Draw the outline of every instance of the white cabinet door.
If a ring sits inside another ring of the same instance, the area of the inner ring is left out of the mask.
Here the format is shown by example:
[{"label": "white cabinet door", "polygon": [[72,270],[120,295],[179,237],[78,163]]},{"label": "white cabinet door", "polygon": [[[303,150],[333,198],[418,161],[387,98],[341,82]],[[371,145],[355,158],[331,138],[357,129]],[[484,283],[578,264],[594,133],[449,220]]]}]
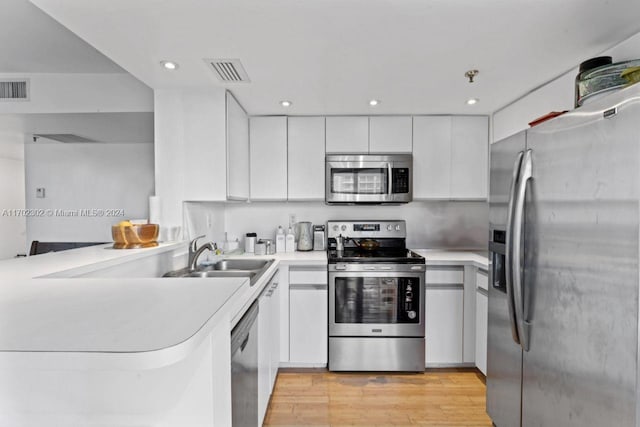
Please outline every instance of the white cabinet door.
[{"label": "white cabinet door", "polygon": [[487,199],[488,166],[488,152],[489,148],[488,135],[488,118],[484,116],[452,116],[451,162],[452,166],[451,177],[451,199]]},{"label": "white cabinet door", "polygon": [[291,282],[289,286],[290,292],[290,363],[321,365],[327,364],[328,320],[328,297],[326,284],[296,284]]},{"label": "white cabinet door", "polygon": [[426,321],[425,328],[426,354],[426,365],[431,366],[441,364],[457,364],[462,363],[463,357],[463,287],[441,287],[427,288],[425,296]]},{"label": "white cabinet door", "polygon": [[452,120],[451,116],[414,116],[413,121],[413,182],[414,186],[413,195],[415,199],[446,199],[450,198],[451,164],[451,134]]},{"label": "white cabinet door", "polygon": [[326,117],[326,153],[368,153],[369,147],[369,118],[358,116],[337,116],[335,117]]},{"label": "white cabinet door", "polygon": [[249,197],[249,129],[248,116],[242,107],[228,91],[226,95],[227,111],[226,123],[227,131],[227,160],[226,164],[227,172],[227,199],[232,200],[247,200]]},{"label": "white cabinet door", "polygon": [[476,315],[476,285],[477,267],[470,265],[464,265],[464,297],[463,302],[464,306],[463,323],[463,363],[473,364],[475,361],[476,323],[475,325]]},{"label": "white cabinet door", "polygon": [[251,200],[287,200],[287,116],[266,116],[264,117],[250,117],[250,196]]},{"label": "white cabinet door", "polygon": [[271,338],[270,340],[272,318],[271,307],[271,299],[268,295],[268,291],[262,294],[259,299],[258,328],[258,408],[259,425],[261,425],[266,413],[271,390],[270,372],[271,344]]},{"label": "white cabinet door", "polygon": [[369,153],[412,153],[412,118],[409,116],[371,116],[369,119]]},{"label": "white cabinet door", "polygon": [[270,360],[270,393],[273,391],[279,367],[280,355],[280,286],[276,276],[271,285],[270,306],[271,319],[270,338],[271,355]]},{"label": "white cabinet door", "polygon": [[476,344],[475,348],[476,356],[476,367],[486,376],[487,362],[487,343],[488,321],[488,300],[486,291],[478,287],[476,297]]},{"label": "white cabinet door", "polygon": [[325,117],[288,117],[288,200],[324,200],[325,194]]}]

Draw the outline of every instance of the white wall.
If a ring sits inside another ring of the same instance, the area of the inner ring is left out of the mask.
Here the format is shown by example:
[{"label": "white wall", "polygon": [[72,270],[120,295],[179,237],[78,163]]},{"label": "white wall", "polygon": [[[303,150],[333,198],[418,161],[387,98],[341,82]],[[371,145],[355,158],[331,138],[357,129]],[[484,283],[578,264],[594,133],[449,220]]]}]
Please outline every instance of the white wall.
[{"label": "white wall", "polygon": [[[574,106],[575,80],[579,64],[571,70],[514,102],[510,105],[494,113],[492,118],[493,142],[498,141],[521,130],[528,128],[529,122],[552,111],[572,110]],[[612,56],[614,62],[618,62],[640,58],[640,32],[630,38],[607,50],[595,56]]]},{"label": "white wall", "polygon": [[225,90],[220,88],[200,88],[188,90],[158,90],[154,91],[155,119],[155,191],[160,200],[161,210],[160,223],[164,226],[183,226],[183,200],[226,200],[226,142],[225,119]]},{"label": "white wall", "polygon": [[24,73],[20,74],[0,74],[0,80],[4,78],[28,78],[30,82],[30,101],[10,101],[0,102],[0,114],[43,113],[113,112],[130,112],[153,111],[153,93],[151,89],[132,76],[124,73],[104,74],[35,74]]},{"label": "white wall", "polygon": [[26,221],[24,216],[15,216],[3,210],[25,209],[24,153],[23,148],[23,135],[6,127],[0,129],[0,255],[0,259],[12,258],[18,254],[26,254]]},{"label": "white wall", "polygon": [[[80,209],[124,209],[124,216],[80,217],[66,216],[39,216],[27,218],[28,242],[33,240],[48,241],[70,241],[105,242],[112,241],[110,226],[124,219],[148,218],[148,199],[154,189],[154,163],[153,144],[108,144],[26,143],[25,148],[26,180],[26,209],[56,209],[73,211]],[[45,198],[36,198],[36,190],[39,186],[45,188]]]},{"label": "white wall", "polygon": [[[260,238],[274,238],[277,226],[281,225],[286,228],[289,224],[289,214],[296,214],[296,221],[310,221],[316,224],[324,224],[327,220],[346,219],[358,220],[393,219],[403,219],[407,221],[407,244],[414,248],[445,248],[486,250],[488,231],[488,205],[484,202],[457,202],[437,201],[427,202],[417,201],[405,205],[395,206],[330,206],[320,202],[295,202],[213,203],[185,203],[189,238],[202,234],[217,242],[221,242],[227,230],[230,241],[239,236],[241,242],[245,232],[256,232]],[[224,219],[220,212],[224,211]]]}]

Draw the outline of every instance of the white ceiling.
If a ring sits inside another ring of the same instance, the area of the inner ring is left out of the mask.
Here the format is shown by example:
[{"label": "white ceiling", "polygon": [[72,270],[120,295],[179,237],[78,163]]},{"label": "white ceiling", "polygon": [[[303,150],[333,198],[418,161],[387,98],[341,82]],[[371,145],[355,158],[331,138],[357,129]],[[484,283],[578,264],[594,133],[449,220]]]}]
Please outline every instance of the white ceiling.
[{"label": "white ceiling", "polygon": [[39,9],[27,0],[2,0],[1,4],[2,22],[0,26],[0,73],[122,73],[124,70],[66,28]]},{"label": "white ceiling", "polygon": [[[484,114],[493,112],[537,86],[640,31],[640,0],[254,0],[31,0],[37,5],[152,88],[221,85],[202,58],[240,58],[250,78],[251,83],[227,85],[251,114],[379,114],[428,113]],[[175,60],[181,65],[177,71],[169,72],[158,66],[161,59]],[[481,70],[475,84],[469,84],[462,74],[471,67]],[[277,104],[282,99],[292,100],[294,106],[285,110]],[[464,103],[471,96],[481,101],[471,108]],[[376,108],[369,107],[368,102],[372,97],[382,100]]]}]

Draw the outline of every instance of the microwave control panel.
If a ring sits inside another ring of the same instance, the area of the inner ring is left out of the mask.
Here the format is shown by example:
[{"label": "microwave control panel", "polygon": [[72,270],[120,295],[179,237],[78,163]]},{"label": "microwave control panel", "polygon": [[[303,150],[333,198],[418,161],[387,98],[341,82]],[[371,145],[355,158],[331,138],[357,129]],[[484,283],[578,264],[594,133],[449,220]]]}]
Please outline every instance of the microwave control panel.
[{"label": "microwave control panel", "polygon": [[404,194],[409,193],[409,168],[392,168],[392,193],[397,194]]}]

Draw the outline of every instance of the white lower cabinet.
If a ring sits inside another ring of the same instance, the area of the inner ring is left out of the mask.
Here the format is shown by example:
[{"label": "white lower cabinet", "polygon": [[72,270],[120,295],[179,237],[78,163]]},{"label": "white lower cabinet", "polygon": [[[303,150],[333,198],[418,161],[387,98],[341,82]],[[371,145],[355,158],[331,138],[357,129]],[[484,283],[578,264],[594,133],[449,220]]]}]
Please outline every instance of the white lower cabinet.
[{"label": "white lower cabinet", "polygon": [[476,366],[482,373],[486,375],[487,361],[487,343],[488,321],[488,298],[485,290],[478,289],[476,297],[476,349],[475,347],[476,355]]},{"label": "white lower cabinet", "polygon": [[270,397],[276,378],[279,361],[279,318],[278,271],[264,289],[259,299],[258,328],[258,407],[259,425],[262,425],[267,409]]},{"label": "white lower cabinet", "polygon": [[475,362],[477,367],[482,373],[486,375],[487,363],[487,345],[488,323],[488,282],[487,273],[479,269],[476,275],[476,331],[475,354]]},{"label": "white lower cabinet", "polygon": [[327,276],[326,265],[321,268],[308,270],[291,267],[289,275],[289,316],[290,320],[289,335],[289,360],[290,364],[309,365],[326,365],[328,357],[328,309]]},{"label": "white lower cabinet", "polygon": [[463,301],[464,295],[463,284],[458,285],[442,285],[435,287],[427,287],[425,295],[426,322],[425,326],[426,366],[458,364],[463,363]]}]

